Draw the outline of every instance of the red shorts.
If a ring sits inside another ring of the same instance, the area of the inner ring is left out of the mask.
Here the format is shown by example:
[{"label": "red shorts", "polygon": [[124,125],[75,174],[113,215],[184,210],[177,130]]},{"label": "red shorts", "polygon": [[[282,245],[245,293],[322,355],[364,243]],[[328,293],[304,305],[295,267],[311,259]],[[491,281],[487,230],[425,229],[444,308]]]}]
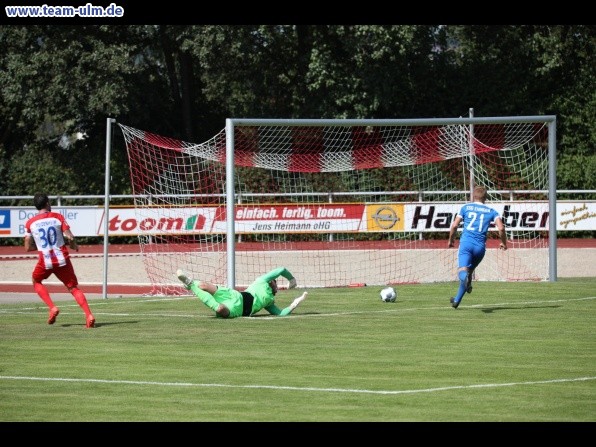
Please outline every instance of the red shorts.
[{"label": "red shorts", "polygon": [[74,269],[70,259],[67,259],[65,266],[55,266],[51,269],[46,269],[44,264],[39,262],[37,263],[32,275],[34,281],[41,282],[49,277],[53,273],[66,287],[70,289],[78,285],[78,280],[74,271]]}]

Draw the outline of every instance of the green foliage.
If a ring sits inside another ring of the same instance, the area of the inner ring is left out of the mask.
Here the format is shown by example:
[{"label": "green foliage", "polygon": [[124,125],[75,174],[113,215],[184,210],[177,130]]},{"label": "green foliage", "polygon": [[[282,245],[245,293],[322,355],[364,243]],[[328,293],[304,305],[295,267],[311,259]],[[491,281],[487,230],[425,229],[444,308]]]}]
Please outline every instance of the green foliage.
[{"label": "green foliage", "polygon": [[[42,188],[52,195],[67,191],[72,194],[96,194],[103,190],[103,180],[99,181],[104,169],[105,151],[97,149],[105,147],[105,124],[107,116],[117,116],[129,110],[130,74],[135,70],[129,52],[134,45],[131,32],[121,41],[123,27],[89,26],[16,26],[0,28],[0,67],[1,105],[0,136],[6,149],[5,160],[18,167],[17,172],[10,174],[6,189],[13,194],[31,194],[31,188]],[[39,158],[27,153],[40,151]],[[31,163],[28,168],[20,167],[24,163]],[[27,179],[27,171],[34,174]],[[73,170],[79,179],[73,179]]]},{"label": "green foliage", "polygon": [[590,190],[596,190],[596,154],[585,155],[583,154],[574,155],[570,154],[564,154],[558,159],[557,180],[559,185],[557,189],[564,189],[560,186],[565,184],[565,189]]},{"label": "green foliage", "polygon": [[37,192],[45,192],[51,195],[61,195],[76,194],[78,190],[78,177],[74,167],[68,167],[61,164],[59,158],[46,149],[30,146],[25,150],[18,153],[12,159],[11,168],[8,174],[8,186],[7,191],[8,195],[24,195],[23,191],[32,196]]},{"label": "green foliage", "polygon": [[[591,167],[596,145],[596,97],[595,28],[587,25],[296,25],[139,25],[127,26],[99,25],[67,26],[37,25],[0,27],[0,175],[0,189],[19,195],[31,193],[31,183],[18,174],[3,175],[25,151],[45,149],[58,169],[46,175],[60,177],[60,170],[76,169],[78,177],[73,187],[70,180],[50,179],[48,186],[72,189],[73,193],[96,194],[103,193],[106,119],[111,116],[123,124],[190,142],[203,143],[222,129],[226,117],[311,118],[412,118],[464,116],[472,106],[477,116],[531,115],[554,114],[557,118],[559,189],[571,189],[582,183],[593,185],[593,171],[580,169],[583,165],[573,158],[577,155]],[[113,135],[111,194],[131,192],[125,144],[118,130]]]}]

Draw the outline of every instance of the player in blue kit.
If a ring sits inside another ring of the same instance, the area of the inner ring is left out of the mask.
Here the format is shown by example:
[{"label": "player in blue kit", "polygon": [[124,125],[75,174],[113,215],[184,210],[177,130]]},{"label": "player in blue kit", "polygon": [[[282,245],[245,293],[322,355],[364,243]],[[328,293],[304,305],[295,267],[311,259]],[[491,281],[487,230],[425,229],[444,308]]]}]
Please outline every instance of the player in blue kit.
[{"label": "player in blue kit", "polygon": [[456,296],[449,299],[453,307],[457,309],[465,292],[472,293],[472,276],[476,268],[485,256],[487,235],[490,224],[494,222],[499,232],[500,241],[500,249],[507,250],[507,241],[504,223],[497,211],[485,204],[487,192],[484,187],[476,186],[473,191],[473,202],[463,205],[452,224],[450,228],[448,247],[453,247],[456,231],[463,220],[463,226],[458,253],[458,276],[460,283]]}]

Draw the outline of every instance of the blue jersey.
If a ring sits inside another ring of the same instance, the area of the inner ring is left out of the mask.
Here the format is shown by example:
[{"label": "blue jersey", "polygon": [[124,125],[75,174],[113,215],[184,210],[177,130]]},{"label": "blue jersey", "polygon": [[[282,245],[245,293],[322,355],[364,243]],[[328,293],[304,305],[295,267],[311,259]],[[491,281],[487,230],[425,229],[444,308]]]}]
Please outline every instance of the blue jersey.
[{"label": "blue jersey", "polygon": [[488,230],[490,225],[500,215],[497,211],[486,205],[479,202],[464,204],[457,216],[463,217],[463,229],[459,244],[466,244],[470,243],[485,246]]}]

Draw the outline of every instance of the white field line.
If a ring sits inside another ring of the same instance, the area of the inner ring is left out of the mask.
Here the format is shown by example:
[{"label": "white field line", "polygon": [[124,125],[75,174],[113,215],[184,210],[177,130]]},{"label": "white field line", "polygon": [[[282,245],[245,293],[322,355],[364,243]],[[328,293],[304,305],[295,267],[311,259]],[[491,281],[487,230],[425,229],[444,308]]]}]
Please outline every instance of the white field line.
[{"label": "white field line", "polygon": [[[96,318],[103,316],[169,318],[215,318],[213,314],[148,313],[132,312],[125,313],[109,312],[102,312],[97,309],[104,305],[123,304],[131,304],[133,300],[123,300],[118,298],[106,300],[94,300],[89,303]],[[394,303],[385,303],[386,309],[378,310],[354,311],[308,314],[293,313],[290,318],[313,318],[346,316],[363,314],[368,315],[375,313],[383,314],[392,313],[404,313],[429,310],[439,310],[458,311],[451,308],[450,303],[440,306],[417,307],[404,309],[399,308],[399,302]],[[548,300],[536,300],[532,301],[466,305],[460,305],[458,309],[465,308],[473,308],[477,309],[534,304],[548,304],[592,300],[596,299],[595,297]],[[38,313],[47,314],[47,309],[40,299],[39,305],[28,307],[21,307],[13,309],[5,308],[0,308],[0,315],[20,315],[30,313]],[[135,299],[133,303],[147,303],[159,301],[164,302],[173,302],[181,300],[195,300],[199,309],[205,306],[196,298],[184,297],[150,297]],[[58,305],[62,316],[71,314],[63,309],[74,308],[73,314],[80,314],[80,308],[73,299],[72,303],[67,304],[62,302]],[[242,318],[242,320],[257,321],[265,321],[280,320],[280,317],[269,315],[265,312],[249,318]],[[101,321],[97,322],[101,326]]]},{"label": "white field line", "polygon": [[365,389],[333,388],[300,387],[284,386],[258,385],[237,385],[209,383],[167,382],[118,380],[88,379],[58,378],[30,377],[22,376],[0,376],[0,380],[10,380],[56,382],[97,383],[124,385],[178,387],[228,388],[245,389],[258,389],[281,390],[311,392],[353,393],[362,394],[393,395],[415,394],[467,389],[490,388],[552,384],[557,383],[564,383],[596,380],[595,376],[589,377],[572,378],[535,381],[465,385],[419,389],[403,390],[369,390]]}]

